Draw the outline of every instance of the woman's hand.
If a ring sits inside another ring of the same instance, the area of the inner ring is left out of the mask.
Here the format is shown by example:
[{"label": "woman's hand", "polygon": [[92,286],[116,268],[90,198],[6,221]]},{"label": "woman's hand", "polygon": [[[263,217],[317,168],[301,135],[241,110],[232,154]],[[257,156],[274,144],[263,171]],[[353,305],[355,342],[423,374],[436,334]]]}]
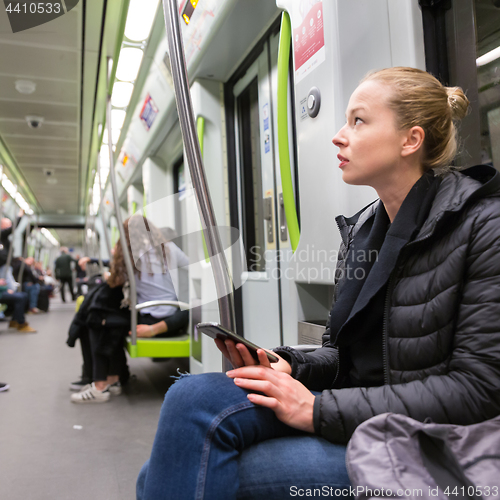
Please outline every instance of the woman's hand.
[{"label": "woman's hand", "polygon": [[[221,339],[215,339],[216,345],[223,354],[231,363],[234,368],[246,366],[262,365],[291,375],[291,368],[290,364],[274,352],[262,349],[257,350],[259,362],[254,359],[245,345],[241,343],[234,344],[236,343],[231,340],[222,341]],[[271,364],[265,353],[265,350],[279,359],[279,362]]]},{"label": "woman's hand", "polygon": [[272,409],[279,420],[292,427],[310,433],[314,433],[313,414],[313,409],[315,397],[304,385],[285,373],[262,366],[247,366],[227,372],[228,377],[233,378],[236,385],[246,390],[259,392],[264,394],[248,394],[248,399],[255,404]]}]

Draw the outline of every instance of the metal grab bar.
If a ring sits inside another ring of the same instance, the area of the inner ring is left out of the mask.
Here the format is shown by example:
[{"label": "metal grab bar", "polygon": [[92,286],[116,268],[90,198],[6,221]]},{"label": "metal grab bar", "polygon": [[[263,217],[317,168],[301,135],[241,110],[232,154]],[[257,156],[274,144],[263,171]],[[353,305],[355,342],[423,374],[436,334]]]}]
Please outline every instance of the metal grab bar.
[{"label": "metal grab bar", "polygon": [[165,305],[173,306],[175,307],[189,309],[190,305],[187,303],[178,301],[156,300],[151,300],[153,301],[149,301],[135,305],[135,309],[138,311],[149,307]]},{"label": "metal grab bar", "polygon": [[289,150],[288,127],[288,78],[291,36],[291,23],[289,15],[285,10],[282,16],[282,21],[280,33],[279,44],[277,79],[277,127],[280,170],[283,194],[284,207],[292,249],[294,253],[300,240],[300,232],[294,196]]},{"label": "metal grab bar", "polygon": [[[111,89],[108,81],[108,93],[106,107],[106,119],[108,135],[108,145],[110,160],[110,177],[112,189],[112,193],[115,207],[115,214],[119,231],[123,254],[128,276],[130,289],[131,332],[132,340],[132,345],[136,346],[137,340],[137,314],[136,310],[137,300],[136,284],[134,270],[131,257],[128,248],[128,244],[125,233],[121,211],[117,186],[115,168],[113,149],[111,115]],[[109,66],[109,57],[108,59],[108,68]]]},{"label": "metal grab bar", "polygon": [[29,216],[28,218],[28,225],[26,226],[25,233],[25,238],[22,250],[22,254],[21,255],[22,259],[18,276],[18,281],[21,285],[21,289],[22,289],[23,279],[25,267],[25,260],[28,256],[28,241],[31,230],[31,224]]},{"label": "metal grab bar", "polygon": [[[17,227],[22,217],[21,215],[21,218],[16,216],[13,222],[12,223],[11,236],[6,264],[5,265],[5,269],[7,273],[9,271],[8,270],[11,265],[13,254],[14,238]],[[15,199],[15,194],[17,194],[17,186],[15,186],[15,192],[12,198],[14,201]],[[5,276],[1,277],[5,278]]]},{"label": "metal grab bar", "polygon": [[108,253],[108,257],[110,260],[112,256],[111,251],[111,245],[109,235],[107,229],[107,225],[104,211],[103,194],[101,173],[100,156],[100,152],[99,150],[97,157],[96,167],[97,171],[99,185],[100,201],[100,205],[99,210],[100,208],[101,223],[102,223],[106,246]]},{"label": "metal grab bar", "polygon": [[236,331],[234,306],[233,285],[221,241],[211,200],[207,181],[204,170],[191,99],[179,20],[177,0],[163,0],[164,12],[172,74],[179,119],[189,167],[201,217],[204,227],[203,231],[209,252],[218,298],[221,325],[232,331]]}]

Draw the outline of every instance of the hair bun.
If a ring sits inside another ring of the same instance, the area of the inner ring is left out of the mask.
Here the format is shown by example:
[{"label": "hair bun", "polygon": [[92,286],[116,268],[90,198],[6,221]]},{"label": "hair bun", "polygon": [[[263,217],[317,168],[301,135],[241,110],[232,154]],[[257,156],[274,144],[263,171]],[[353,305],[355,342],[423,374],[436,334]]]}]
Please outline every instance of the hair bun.
[{"label": "hair bun", "polygon": [[452,116],[452,120],[460,120],[464,118],[467,114],[469,109],[469,101],[463,91],[460,87],[445,87],[447,94],[448,104],[451,109]]}]

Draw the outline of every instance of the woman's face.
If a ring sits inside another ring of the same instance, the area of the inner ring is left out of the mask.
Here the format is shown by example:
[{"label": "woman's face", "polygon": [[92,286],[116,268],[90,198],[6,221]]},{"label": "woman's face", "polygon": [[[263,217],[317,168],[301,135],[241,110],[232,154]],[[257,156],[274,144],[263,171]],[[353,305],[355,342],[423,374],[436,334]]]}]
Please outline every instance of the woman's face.
[{"label": "woman's face", "polygon": [[366,81],[355,90],[350,99],[346,113],[347,122],[332,140],[333,144],[339,148],[339,157],[343,181],[348,184],[359,185],[369,185],[376,189],[382,187],[397,174],[401,156],[402,147],[405,142],[406,134],[397,128],[396,114],[388,107],[390,91],[389,87],[374,81]]}]

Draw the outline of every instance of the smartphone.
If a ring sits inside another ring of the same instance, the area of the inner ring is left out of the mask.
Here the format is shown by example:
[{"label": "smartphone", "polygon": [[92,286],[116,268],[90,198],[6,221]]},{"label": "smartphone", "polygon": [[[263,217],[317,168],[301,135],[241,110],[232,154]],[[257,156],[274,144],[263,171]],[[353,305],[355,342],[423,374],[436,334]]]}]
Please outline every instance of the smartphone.
[{"label": "smartphone", "polygon": [[[217,323],[213,322],[209,322],[205,323],[199,323],[197,326],[197,330],[205,334],[214,339],[218,338],[223,341],[227,339],[233,340],[236,343],[241,343],[245,345],[254,359],[259,362],[257,352],[257,350],[261,348],[246,339],[226,329]],[[266,355],[271,363],[275,363],[279,361],[279,358],[266,351]]]}]

